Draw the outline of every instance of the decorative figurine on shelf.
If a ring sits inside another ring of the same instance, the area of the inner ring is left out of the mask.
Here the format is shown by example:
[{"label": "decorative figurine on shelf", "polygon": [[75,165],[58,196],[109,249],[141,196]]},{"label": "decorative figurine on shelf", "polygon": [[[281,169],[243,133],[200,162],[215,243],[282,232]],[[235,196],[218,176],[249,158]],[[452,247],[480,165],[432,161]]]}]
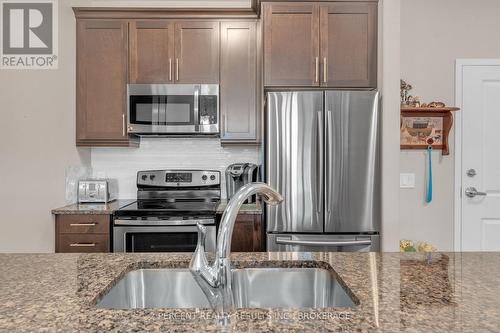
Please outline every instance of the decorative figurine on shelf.
[{"label": "decorative figurine on shelf", "polygon": [[400,80],[401,100],[401,105],[408,105],[408,102],[410,98],[414,98],[410,95],[409,96],[409,92],[412,88],[412,86],[411,85],[406,83],[404,80]]},{"label": "decorative figurine on shelf", "polygon": [[413,107],[420,107],[420,97],[416,96],[415,97],[411,96],[409,96],[408,99],[406,106]]},{"label": "decorative figurine on shelf", "polygon": [[445,103],[439,101],[435,101],[428,103],[421,103],[419,97],[410,95],[409,92],[413,89],[412,85],[408,84],[408,83],[401,79],[400,82],[400,90],[401,102],[401,106],[417,108],[421,107],[438,108],[442,108],[446,106]]},{"label": "decorative figurine on shelf", "polygon": [[439,102],[432,101],[434,102],[429,103],[427,106],[427,107],[434,108],[444,108],[446,106],[445,103],[441,102],[437,101]]},{"label": "decorative figurine on shelf", "polygon": [[409,94],[409,92],[413,87],[409,84],[404,81],[405,80],[400,80],[401,98],[401,106],[420,107],[420,98],[416,96],[415,97]]}]

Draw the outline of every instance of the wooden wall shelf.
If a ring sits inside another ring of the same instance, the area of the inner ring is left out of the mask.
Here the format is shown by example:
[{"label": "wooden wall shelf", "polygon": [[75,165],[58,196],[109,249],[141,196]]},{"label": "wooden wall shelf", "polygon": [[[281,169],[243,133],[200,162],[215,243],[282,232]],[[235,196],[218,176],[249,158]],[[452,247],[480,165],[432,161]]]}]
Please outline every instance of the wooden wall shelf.
[{"label": "wooden wall shelf", "polygon": [[[441,135],[441,143],[435,143],[431,144],[433,148],[442,150],[442,155],[449,155],[449,133],[452,127],[453,121],[453,112],[459,111],[459,108],[453,107],[444,107],[440,108],[434,107],[407,107],[401,106],[401,116],[400,127],[402,132],[405,118],[442,118],[442,131],[438,134]],[[401,139],[400,149],[404,150],[409,149],[427,149],[429,145],[426,143],[418,144],[413,143],[409,144],[405,143]],[[425,132],[425,128],[423,128],[421,132]],[[418,132],[417,128],[414,132]],[[432,133],[432,129],[428,130]]]}]

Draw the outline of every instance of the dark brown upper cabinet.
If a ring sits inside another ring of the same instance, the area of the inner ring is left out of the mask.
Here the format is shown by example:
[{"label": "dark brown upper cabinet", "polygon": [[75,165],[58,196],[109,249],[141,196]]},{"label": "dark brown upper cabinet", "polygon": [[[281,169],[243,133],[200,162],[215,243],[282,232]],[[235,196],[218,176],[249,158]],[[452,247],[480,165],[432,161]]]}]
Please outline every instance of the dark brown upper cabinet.
[{"label": "dark brown upper cabinet", "polygon": [[175,21],[175,71],[174,79],[175,83],[219,83],[219,21],[209,21],[205,22],[201,21]]},{"label": "dark brown upper cabinet", "polygon": [[264,26],[264,85],[269,86],[290,86],[346,88],[369,88],[376,87],[377,81],[377,2],[346,1],[348,2],[273,2],[263,3],[262,7]]},{"label": "dark brown upper cabinet", "polygon": [[328,87],[376,87],[377,82],[377,3],[347,3],[341,2],[337,3],[324,4],[320,5],[320,37],[322,64],[323,71],[321,85]]},{"label": "dark brown upper cabinet", "polygon": [[221,132],[221,143],[256,143],[260,140],[258,130],[260,121],[259,112],[259,93],[260,89],[258,85],[258,56],[257,21],[240,21],[238,22],[221,22],[221,56],[220,73],[221,77],[220,84],[220,106],[222,123]]},{"label": "dark brown upper cabinet", "polygon": [[130,67],[129,65],[130,83],[173,83],[174,35],[174,25],[173,21],[167,20],[160,20],[156,21],[142,21],[130,22],[129,29]]},{"label": "dark brown upper cabinet", "polygon": [[77,146],[129,146],[135,142],[130,141],[127,134],[126,105],[127,66],[128,52],[128,22],[117,20],[78,20],[77,27],[77,65],[76,142]]},{"label": "dark brown upper cabinet", "polygon": [[194,21],[154,20],[152,21],[139,21],[130,23],[130,83],[219,83],[219,21]]},{"label": "dark brown upper cabinet", "polygon": [[315,3],[280,3],[264,3],[262,9],[264,25],[264,74],[266,86],[319,86],[319,5]]}]

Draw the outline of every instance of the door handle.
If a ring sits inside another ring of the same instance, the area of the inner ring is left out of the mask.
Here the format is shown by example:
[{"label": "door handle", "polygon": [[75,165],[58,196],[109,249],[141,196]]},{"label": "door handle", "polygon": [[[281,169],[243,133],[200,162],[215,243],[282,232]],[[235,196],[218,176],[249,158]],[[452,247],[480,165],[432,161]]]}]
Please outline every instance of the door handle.
[{"label": "door handle", "polygon": [[72,247],[95,247],[96,245],[96,243],[73,243],[68,246]]},{"label": "door handle", "polygon": [[176,58],[176,81],[179,81],[179,60],[180,59]]},{"label": "door handle", "polygon": [[333,160],[331,151],[333,143],[332,118],[332,114],[331,110],[327,110],[327,114],[326,133],[327,136],[325,153],[327,161],[328,167],[325,171],[326,175],[326,186],[325,193],[326,199],[326,212],[329,214],[331,210],[332,186],[331,182],[333,177],[332,172],[333,174]]},{"label": "door handle", "polygon": [[315,82],[318,83],[319,79],[319,58],[317,57],[315,57]]},{"label": "door handle", "polygon": [[324,183],[323,178],[323,165],[324,151],[323,144],[324,140],[323,135],[323,119],[321,111],[317,111],[317,118],[318,116],[317,125],[317,158],[316,166],[317,180],[316,187],[317,193],[317,205],[316,210],[319,214],[322,209],[323,200],[322,191],[321,189]]},{"label": "door handle", "polygon": [[73,227],[85,226],[89,227],[90,226],[96,226],[97,223],[73,223],[69,225]]},{"label": "door handle", "polygon": [[124,136],[126,136],[126,131],[125,116],[126,115],[122,114],[122,136],[126,137]]},{"label": "door handle", "polygon": [[355,240],[333,241],[310,241],[294,240],[285,238],[277,237],[276,242],[277,244],[290,245],[318,246],[350,246],[367,245],[371,245],[372,243],[371,239],[361,240]]},{"label": "door handle", "polygon": [[476,196],[487,196],[487,193],[485,192],[480,192],[474,187],[467,187],[465,191],[466,196],[470,198],[474,198]]},{"label": "door handle", "polygon": [[324,64],[323,69],[324,72],[323,73],[323,79],[324,83],[327,83],[328,79],[327,81],[327,71],[328,73],[327,67],[328,69],[327,63],[327,59],[325,56],[323,60]]},{"label": "door handle", "polygon": [[172,81],[172,60],[173,59],[169,58],[169,81]]}]

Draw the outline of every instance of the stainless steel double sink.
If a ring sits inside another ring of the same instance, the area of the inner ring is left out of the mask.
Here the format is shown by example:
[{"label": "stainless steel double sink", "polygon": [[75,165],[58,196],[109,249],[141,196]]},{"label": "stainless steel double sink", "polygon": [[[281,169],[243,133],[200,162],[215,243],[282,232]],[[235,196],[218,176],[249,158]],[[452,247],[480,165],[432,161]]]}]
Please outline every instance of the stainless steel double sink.
[{"label": "stainless steel double sink", "polygon": [[[354,307],[357,303],[337,280],[335,275],[328,270],[320,268],[242,268],[232,270],[233,280],[232,288],[236,308],[316,308],[339,307]],[[140,269],[127,273],[97,304],[97,308],[120,309],[147,308],[211,308],[207,299],[188,269]]]}]

